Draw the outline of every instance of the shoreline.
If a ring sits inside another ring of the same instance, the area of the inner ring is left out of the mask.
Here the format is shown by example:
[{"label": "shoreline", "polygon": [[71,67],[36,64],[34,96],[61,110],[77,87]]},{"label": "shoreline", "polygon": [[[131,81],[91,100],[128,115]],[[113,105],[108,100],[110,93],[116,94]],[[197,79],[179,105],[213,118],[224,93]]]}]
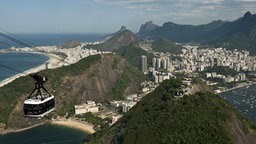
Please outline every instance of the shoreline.
[{"label": "shoreline", "polygon": [[46,61],[42,64],[38,66],[27,70],[10,77],[5,79],[1,81],[0,82],[0,87],[4,87],[3,86],[8,84],[9,83],[10,83],[16,79],[20,77],[28,75],[32,73],[36,73],[45,69],[46,69],[46,62],[47,64],[52,66],[56,65],[62,61],[60,59],[56,59],[55,57],[59,57],[58,55],[50,53],[49,54],[40,52],[26,52],[24,53],[40,54],[44,55],[49,57],[49,60]]},{"label": "shoreline", "polygon": [[8,134],[21,132],[37,127],[48,123],[53,125],[62,126],[83,131],[84,132],[90,134],[92,134],[96,132],[93,128],[94,127],[93,125],[86,122],[79,121],[77,120],[70,119],[66,120],[60,120],[48,121],[33,125],[25,128],[17,129],[8,129],[1,131],[0,130],[0,135],[6,135]]},{"label": "shoreline", "polygon": [[16,133],[28,130],[45,124],[48,122],[41,122],[43,123],[36,124],[25,128],[17,129],[7,129],[3,131],[0,132],[0,135],[6,135],[12,133]]},{"label": "shoreline", "polygon": [[76,129],[83,131],[89,134],[91,134],[95,133],[95,130],[93,128],[94,126],[93,125],[86,122],[79,121],[77,120],[70,119],[66,120],[59,120],[51,121],[50,124],[56,125],[63,126]]},{"label": "shoreline", "polygon": [[248,82],[250,83],[245,83],[239,84],[236,86],[231,88],[225,89],[227,90],[223,90],[220,92],[216,94],[219,94],[230,91],[241,88],[249,86],[254,85],[256,84],[256,82]]}]

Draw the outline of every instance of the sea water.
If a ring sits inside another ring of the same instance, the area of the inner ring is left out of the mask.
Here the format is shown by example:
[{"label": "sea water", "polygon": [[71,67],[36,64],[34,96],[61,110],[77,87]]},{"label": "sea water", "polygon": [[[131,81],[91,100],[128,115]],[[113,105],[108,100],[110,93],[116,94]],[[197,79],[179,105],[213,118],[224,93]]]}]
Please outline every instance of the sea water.
[{"label": "sea water", "polygon": [[250,86],[244,87],[230,91],[219,94],[224,99],[238,111],[244,116],[248,118],[250,120],[255,124],[256,124],[256,89],[256,85],[252,85]]},{"label": "sea water", "polygon": [[[82,42],[93,42],[98,41],[103,39],[107,34],[103,33],[95,34],[69,34],[71,33],[67,34],[56,33],[58,34],[52,33],[37,33],[33,34],[7,34],[21,41],[34,46],[49,46],[61,44],[65,43],[65,42],[70,40],[74,40]],[[19,44],[4,38],[0,36],[0,49],[5,49],[10,47],[11,46],[19,47],[23,47],[23,46]]]},{"label": "sea water", "polygon": [[69,128],[65,127],[47,124],[46,124],[24,131],[15,133],[11,133],[6,135],[0,135],[0,144],[80,144],[84,143],[87,139],[89,135],[79,130]]},{"label": "sea water", "polygon": [[32,68],[36,67],[45,63],[45,61],[49,60],[49,57],[45,55],[41,54],[22,53],[2,53],[4,54],[0,54],[0,81],[2,81],[5,79],[15,75],[19,73],[22,73],[27,70]]}]

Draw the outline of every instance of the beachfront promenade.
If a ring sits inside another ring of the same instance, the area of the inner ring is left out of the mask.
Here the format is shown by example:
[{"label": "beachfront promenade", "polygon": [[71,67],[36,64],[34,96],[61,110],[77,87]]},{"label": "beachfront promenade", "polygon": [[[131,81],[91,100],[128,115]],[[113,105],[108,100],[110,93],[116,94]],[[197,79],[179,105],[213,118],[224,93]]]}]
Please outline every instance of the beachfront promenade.
[{"label": "beachfront promenade", "polygon": [[108,52],[103,52],[91,49],[89,49],[85,48],[86,44],[82,43],[81,45],[73,48],[61,48],[58,46],[44,46],[29,48],[30,47],[20,48],[15,48],[13,47],[8,49],[4,49],[0,50],[0,53],[11,53],[15,52],[22,53],[32,53],[43,54],[47,55],[50,59],[43,64],[34,68],[28,70],[11,77],[4,80],[0,82],[0,87],[4,86],[5,85],[22,76],[24,76],[32,73],[36,73],[47,68],[52,69],[60,67],[65,66],[78,62],[80,59],[93,55],[105,53],[110,53]]}]

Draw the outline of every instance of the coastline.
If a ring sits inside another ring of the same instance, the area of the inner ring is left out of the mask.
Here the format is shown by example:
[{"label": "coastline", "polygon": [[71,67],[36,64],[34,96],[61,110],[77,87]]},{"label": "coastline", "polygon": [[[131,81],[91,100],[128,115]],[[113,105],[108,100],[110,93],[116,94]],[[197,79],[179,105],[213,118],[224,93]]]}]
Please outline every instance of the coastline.
[{"label": "coastline", "polygon": [[[11,77],[7,78],[2,81],[0,81],[0,87],[2,87],[7,84],[10,83],[16,79],[20,77],[28,75],[32,73],[36,73],[45,69],[46,69],[46,65],[44,64],[48,63],[48,65],[55,66],[62,61],[61,60],[61,59],[58,55],[50,53],[48,54],[49,53],[33,52],[25,52],[27,53],[38,54],[42,54],[48,56],[50,59],[47,61],[46,61],[42,64],[38,66],[27,70],[21,73],[19,73]],[[60,59],[56,59],[55,57],[59,57]]]},{"label": "coastline", "polygon": [[256,82],[251,82],[247,83],[242,83],[237,85],[237,86],[224,90],[221,90],[223,91],[216,93],[219,94],[233,90],[245,87],[249,86],[254,85],[256,84]]},{"label": "coastline", "polygon": [[51,121],[50,123],[54,125],[64,126],[80,130],[90,134],[96,133],[95,132],[94,128],[93,130],[93,125],[85,122],[75,120],[71,119],[67,119],[69,120],[59,120]]},{"label": "coastline", "polygon": [[54,125],[69,127],[69,128],[76,129],[80,130],[89,134],[91,134],[95,133],[95,130],[92,128],[94,127],[93,125],[86,122],[84,122],[76,120],[70,119],[66,119],[68,120],[59,120],[47,121],[30,126],[25,128],[17,129],[8,129],[1,131],[0,130],[0,135],[4,135],[12,133],[16,133],[28,130],[45,124],[48,123]]},{"label": "coastline", "polygon": [[6,135],[7,134],[20,132],[24,131],[37,127],[45,124],[47,122],[41,122],[43,123],[36,124],[25,128],[17,129],[7,129],[3,131],[0,132],[0,135]]}]

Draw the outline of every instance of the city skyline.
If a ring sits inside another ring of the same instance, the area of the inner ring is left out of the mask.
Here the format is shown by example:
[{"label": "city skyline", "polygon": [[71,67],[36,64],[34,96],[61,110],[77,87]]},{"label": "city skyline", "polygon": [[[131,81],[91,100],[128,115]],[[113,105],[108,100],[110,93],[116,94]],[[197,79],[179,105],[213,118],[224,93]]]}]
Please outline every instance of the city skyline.
[{"label": "city skyline", "polygon": [[240,17],[242,17],[245,12],[251,11],[251,13],[255,13],[254,7],[256,6],[256,0],[192,0],[194,1],[186,0],[108,0],[61,0],[63,1],[55,0],[26,0],[22,1],[14,0],[2,0],[0,7],[0,15],[1,19],[0,30],[15,33],[112,33],[118,30],[123,25],[134,32],[138,32],[141,25],[147,21],[153,21],[156,25],[161,25],[166,22],[173,22],[179,24],[188,24],[197,25],[209,23],[214,20],[233,21]]}]

